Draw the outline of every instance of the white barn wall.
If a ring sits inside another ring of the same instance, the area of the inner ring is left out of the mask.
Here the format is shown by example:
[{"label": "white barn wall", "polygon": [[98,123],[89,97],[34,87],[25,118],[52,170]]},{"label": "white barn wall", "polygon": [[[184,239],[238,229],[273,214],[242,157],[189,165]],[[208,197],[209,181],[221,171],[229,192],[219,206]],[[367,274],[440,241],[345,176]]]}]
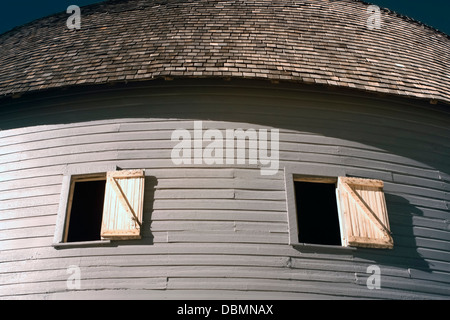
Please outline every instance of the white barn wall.
[{"label": "white barn wall", "polygon": [[[450,233],[449,223],[450,139],[448,111],[418,101],[334,91],[309,86],[296,88],[292,85],[271,85],[259,82],[158,82],[151,86],[110,87],[94,90],[70,90],[9,100],[0,106],[0,189],[0,298],[209,298],[411,298],[450,298]],[[300,173],[343,172],[350,175],[383,180],[394,242],[394,250],[294,247],[289,245],[286,193],[283,169],[287,165]],[[52,245],[63,177],[68,168],[82,168],[97,165],[116,165],[122,168],[146,169],[143,239],[95,247],[55,249]],[[174,129],[181,128],[192,130],[194,120],[202,120],[204,129],[275,128],[280,129],[280,171],[274,176],[261,176],[257,165],[209,165],[175,166],[169,157],[175,143],[169,140]],[[373,264],[379,265],[382,273],[382,290],[368,290],[366,268]],[[82,271],[81,291],[67,290],[67,269],[71,265],[78,265]]]}]

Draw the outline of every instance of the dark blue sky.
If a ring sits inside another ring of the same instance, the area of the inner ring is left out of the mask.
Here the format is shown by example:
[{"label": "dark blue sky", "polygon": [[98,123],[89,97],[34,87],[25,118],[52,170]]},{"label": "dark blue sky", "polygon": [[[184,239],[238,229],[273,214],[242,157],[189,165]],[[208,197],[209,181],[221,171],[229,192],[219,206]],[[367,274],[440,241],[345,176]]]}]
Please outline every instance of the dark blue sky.
[{"label": "dark blue sky", "polygon": [[[60,12],[64,12],[68,6],[73,4],[81,7],[88,4],[102,2],[99,0],[14,0],[10,1],[3,1],[0,12],[0,34],[15,27],[26,23],[41,17]],[[415,19],[433,27],[450,35],[450,0],[430,0],[426,1],[412,0],[366,0],[366,1],[392,10]]]},{"label": "dark blue sky", "polygon": [[89,4],[103,2],[102,0],[10,0],[5,1],[1,1],[0,10],[0,33],[3,33],[15,27],[49,15],[66,11],[67,7],[71,5],[77,5],[81,7]]},{"label": "dark blue sky", "polygon": [[405,15],[426,24],[450,35],[450,0],[430,0],[426,1],[420,0],[365,0],[381,7],[387,8],[398,13]]}]

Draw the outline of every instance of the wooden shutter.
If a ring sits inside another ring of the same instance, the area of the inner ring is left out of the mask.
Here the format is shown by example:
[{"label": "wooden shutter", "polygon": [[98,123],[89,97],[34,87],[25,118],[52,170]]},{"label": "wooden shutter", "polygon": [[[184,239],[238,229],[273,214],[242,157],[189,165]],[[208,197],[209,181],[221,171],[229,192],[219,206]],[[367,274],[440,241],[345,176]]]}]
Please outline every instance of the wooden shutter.
[{"label": "wooden shutter", "polygon": [[107,176],[101,233],[102,239],[140,239],[140,231],[142,222],[144,191],[144,170],[125,170],[119,171],[108,172]]},{"label": "wooden shutter", "polygon": [[378,248],[393,248],[393,240],[391,236],[390,231],[387,211],[383,189],[383,182],[379,180],[374,180],[355,178],[339,177],[337,191],[339,206],[341,225],[341,233],[344,246],[354,246]]}]

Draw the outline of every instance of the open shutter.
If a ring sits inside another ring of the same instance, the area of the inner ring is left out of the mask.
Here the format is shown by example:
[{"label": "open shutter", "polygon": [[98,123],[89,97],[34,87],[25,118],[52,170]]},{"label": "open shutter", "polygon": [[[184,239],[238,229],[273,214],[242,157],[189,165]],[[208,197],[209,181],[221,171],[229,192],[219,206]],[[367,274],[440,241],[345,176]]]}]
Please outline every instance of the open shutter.
[{"label": "open shutter", "polygon": [[393,248],[393,240],[391,236],[390,231],[387,211],[383,189],[383,182],[379,180],[374,180],[355,178],[339,177],[337,190],[341,224],[341,232],[343,245],[348,246],[354,246],[378,248]]},{"label": "open shutter", "polygon": [[124,170],[120,171],[107,172],[107,176],[101,233],[101,237],[104,239],[122,240],[127,239],[140,239],[140,231],[142,222],[144,191],[144,170]]}]

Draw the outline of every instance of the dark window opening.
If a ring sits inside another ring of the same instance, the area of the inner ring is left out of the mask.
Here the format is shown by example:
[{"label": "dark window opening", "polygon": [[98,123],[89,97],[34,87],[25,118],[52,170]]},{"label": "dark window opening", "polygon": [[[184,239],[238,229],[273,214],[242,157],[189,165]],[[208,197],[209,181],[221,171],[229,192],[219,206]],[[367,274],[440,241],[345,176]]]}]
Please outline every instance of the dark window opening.
[{"label": "dark window opening", "polygon": [[335,184],[327,183],[319,183],[296,181],[294,183],[295,187],[296,203],[299,243],[304,243],[330,245],[341,245],[341,239],[335,189]]},{"label": "dark window opening", "polygon": [[106,180],[98,180],[96,181],[91,181],[75,182],[72,199],[72,204],[70,212],[70,218],[67,238],[67,242],[90,241],[100,240],[100,236],[104,199]]}]

